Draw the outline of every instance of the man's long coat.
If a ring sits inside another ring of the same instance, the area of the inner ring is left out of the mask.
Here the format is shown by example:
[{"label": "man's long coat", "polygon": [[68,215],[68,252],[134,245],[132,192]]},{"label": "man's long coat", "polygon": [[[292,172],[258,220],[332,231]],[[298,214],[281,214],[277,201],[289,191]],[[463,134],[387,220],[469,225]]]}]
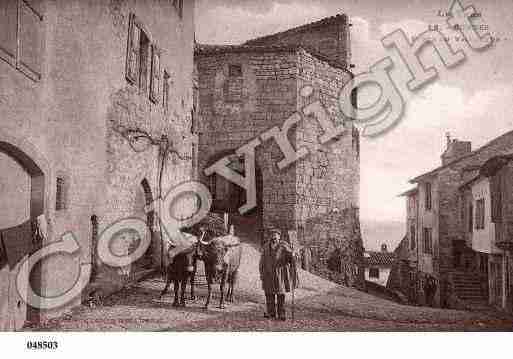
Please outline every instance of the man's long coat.
[{"label": "man's long coat", "polygon": [[264,244],[259,266],[260,272],[260,276],[262,283],[262,288],[266,294],[282,294],[290,291],[297,286],[297,273],[292,250],[288,243],[281,242],[274,248],[272,248],[271,243],[268,242]]}]

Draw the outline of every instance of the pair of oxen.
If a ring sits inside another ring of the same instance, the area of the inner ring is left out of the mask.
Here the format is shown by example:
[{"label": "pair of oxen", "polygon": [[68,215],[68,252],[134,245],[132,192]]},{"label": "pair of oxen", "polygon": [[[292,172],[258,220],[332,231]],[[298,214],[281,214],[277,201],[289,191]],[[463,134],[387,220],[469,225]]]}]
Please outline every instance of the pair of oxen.
[{"label": "pair of oxen", "polygon": [[[234,293],[242,252],[239,238],[233,235],[233,227],[229,234],[224,236],[215,236],[215,232],[203,227],[198,230],[199,236],[195,236],[191,234],[186,235],[189,243],[181,247],[172,245],[171,249],[167,252],[168,262],[165,269],[165,273],[167,278],[165,287],[160,295],[161,299],[167,292],[172,281],[174,285],[174,297],[173,306],[186,307],[185,295],[187,283],[190,282],[190,299],[195,301],[195,281],[198,261],[203,261],[208,292],[204,308],[208,308],[210,303],[213,283],[218,283],[220,290],[219,308],[225,309],[225,301],[233,303]],[[224,290],[228,286],[226,296]]]}]

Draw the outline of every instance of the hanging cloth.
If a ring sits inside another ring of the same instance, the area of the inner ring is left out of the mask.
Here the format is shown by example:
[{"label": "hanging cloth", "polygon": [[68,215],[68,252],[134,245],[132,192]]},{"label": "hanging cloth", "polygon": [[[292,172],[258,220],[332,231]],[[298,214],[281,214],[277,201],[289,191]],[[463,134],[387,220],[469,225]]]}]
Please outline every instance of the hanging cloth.
[{"label": "hanging cloth", "polygon": [[7,256],[7,260],[10,268],[13,269],[26,255],[30,255],[33,243],[32,242],[32,226],[30,220],[20,225],[2,230],[1,235],[4,246]]}]

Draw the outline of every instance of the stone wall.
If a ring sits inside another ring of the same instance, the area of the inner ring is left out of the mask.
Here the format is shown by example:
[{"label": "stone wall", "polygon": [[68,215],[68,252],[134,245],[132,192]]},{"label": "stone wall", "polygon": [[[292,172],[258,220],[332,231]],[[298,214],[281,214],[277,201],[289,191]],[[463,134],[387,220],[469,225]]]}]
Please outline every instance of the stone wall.
[{"label": "stone wall", "polygon": [[[458,189],[462,184],[469,180],[477,173],[475,169],[495,155],[511,153],[513,149],[513,131],[500,136],[468,155],[459,160],[442,167],[432,176],[433,190],[433,212],[425,212],[423,204],[423,187],[420,185],[419,230],[421,236],[422,222],[433,222],[433,240],[434,250],[433,273],[440,281],[440,293],[436,294],[436,299],[443,306],[448,296],[448,274],[453,268],[453,240],[465,240],[465,226],[467,225],[462,214],[462,197]],[[426,272],[422,267],[422,262],[419,270]]]},{"label": "stone wall", "polygon": [[297,202],[296,209],[296,220],[301,226],[305,220],[326,214],[335,209],[341,210],[346,208],[359,207],[359,183],[360,179],[359,160],[359,139],[358,130],[345,120],[338,107],[338,95],[340,90],[351,78],[351,74],[345,70],[333,67],[309,54],[301,49],[299,53],[299,74],[298,87],[299,91],[306,86],[312,86],[314,90],[313,94],[308,98],[299,97],[298,109],[301,113],[303,107],[319,100],[326,110],[330,119],[338,126],[344,126],[346,130],[335,139],[317,148],[318,138],[324,133],[314,116],[305,117],[298,125],[296,131],[296,147],[304,146],[310,149],[311,154],[298,162],[296,166],[298,174],[296,181]]},{"label": "stone wall", "polygon": [[359,211],[355,208],[348,208],[339,212],[333,212],[317,217],[308,219],[305,225],[299,233],[300,243],[311,251],[311,268],[312,272],[329,279],[334,280],[341,284],[348,286],[362,287],[364,283],[363,253],[364,251],[360,228],[359,217]]},{"label": "stone wall", "polygon": [[[295,53],[287,52],[268,52],[264,53],[232,53],[204,56],[195,56],[199,74],[199,99],[200,107],[198,119],[200,181],[210,183],[202,170],[211,164],[217,154],[236,149],[276,125],[281,126],[284,121],[296,111],[297,84],[296,80],[297,66]],[[292,228],[294,224],[295,185],[296,171],[295,166],[291,166],[283,170],[279,170],[276,164],[282,159],[282,154],[274,140],[269,140],[258,147],[256,153],[257,166],[262,174],[262,209],[264,226],[279,225]],[[229,78],[229,65],[240,65],[242,69],[242,84],[240,101],[228,101],[225,96],[225,88]]]},{"label": "stone wall", "polygon": [[[100,232],[115,220],[127,215],[141,215],[140,182],[146,177],[155,195],[157,154],[155,148],[137,154],[130,150],[126,141],[112,129],[120,125],[137,126],[157,136],[166,134],[180,152],[187,153],[190,149],[189,140],[182,137],[190,123],[190,111],[192,107],[193,25],[193,1],[185,1],[183,19],[179,18],[171,2],[151,1],[113,1],[91,2],[59,0],[39,2],[43,17],[40,34],[42,39],[40,62],[41,80],[35,81],[4,61],[0,61],[0,110],[2,117],[1,141],[15,146],[36,162],[44,175],[44,211],[48,224],[48,242],[60,240],[62,234],[72,230],[81,247],[80,254],[73,256],[54,256],[44,261],[42,268],[41,291],[43,295],[53,296],[67,290],[75,283],[80,263],[89,263],[93,252],[91,215],[98,216]],[[172,76],[170,111],[164,115],[161,108],[149,103],[148,99],[129,85],[125,76],[129,13],[135,13],[149,30],[151,40],[163,48],[162,65]],[[186,177],[190,165],[175,160],[167,162],[164,190]],[[67,192],[66,208],[62,210],[55,209],[57,176],[65,179]],[[79,302],[81,298],[77,298],[67,306],[43,314],[51,317]]]},{"label": "stone wall", "polygon": [[349,18],[345,15],[337,15],[318,22],[280,33],[248,41],[246,44],[255,45],[300,45],[311,50],[313,50],[325,56],[332,61],[337,62],[343,66],[348,67],[351,60],[350,31]]}]

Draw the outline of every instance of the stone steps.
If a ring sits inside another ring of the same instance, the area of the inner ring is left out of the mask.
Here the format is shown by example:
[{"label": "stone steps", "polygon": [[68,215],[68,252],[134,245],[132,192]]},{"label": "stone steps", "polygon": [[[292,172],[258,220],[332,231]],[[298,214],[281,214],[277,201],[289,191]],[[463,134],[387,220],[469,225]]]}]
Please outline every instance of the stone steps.
[{"label": "stone steps", "polygon": [[461,299],[470,304],[479,306],[483,305],[487,306],[488,294],[485,286],[483,288],[482,277],[480,274],[471,272],[453,272],[452,275],[453,288],[457,297]]}]

